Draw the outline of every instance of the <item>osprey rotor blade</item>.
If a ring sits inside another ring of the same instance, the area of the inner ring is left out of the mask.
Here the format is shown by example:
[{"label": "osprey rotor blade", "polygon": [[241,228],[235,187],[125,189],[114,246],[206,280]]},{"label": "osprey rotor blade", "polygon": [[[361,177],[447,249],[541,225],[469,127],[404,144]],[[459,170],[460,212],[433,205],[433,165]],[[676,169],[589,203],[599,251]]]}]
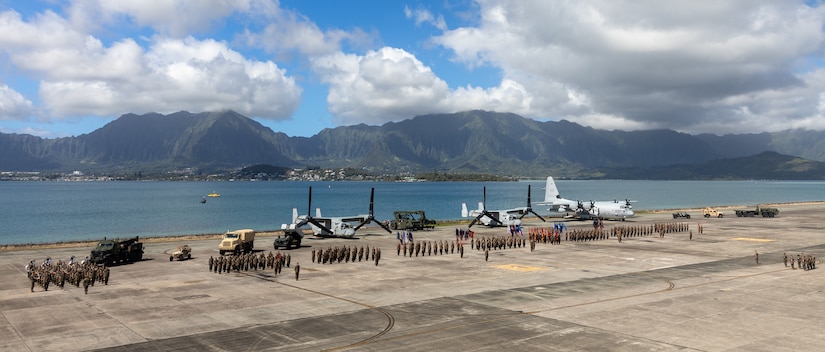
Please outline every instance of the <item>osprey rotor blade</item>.
[{"label": "osprey rotor blade", "polygon": [[310,218],[306,220],[313,225],[319,228],[324,232],[331,234],[335,234],[334,233],[332,230],[328,228],[324,225],[314,219]]},{"label": "osprey rotor blade", "polygon": [[531,213],[535,215],[537,217],[544,222],[546,222],[546,221],[543,217],[536,213],[531,209],[530,212]]},{"label": "osprey rotor blade", "polygon": [[309,189],[308,198],[308,209],[306,214],[308,218],[311,216],[311,208],[312,192],[312,188],[310,185]]},{"label": "osprey rotor blade", "polygon": [[504,224],[496,217],[485,209],[479,217],[480,219],[482,216],[486,216],[491,219],[491,225],[496,226],[500,226]]},{"label": "osprey rotor blade", "polygon": [[475,223],[479,221],[479,218],[477,217],[475,218],[474,218],[468,226],[468,228],[472,227]]},{"label": "osprey rotor blade", "polygon": [[354,229],[356,231],[369,222],[370,222],[369,218],[366,218],[366,219],[357,225]]},{"label": "osprey rotor blade", "polygon": [[525,211],[519,216],[519,220],[520,219],[524,218],[527,214],[532,213],[537,215],[538,216],[532,209],[531,204],[531,185],[528,185],[527,204]]},{"label": "osprey rotor blade", "polygon": [[528,185],[527,203],[527,206],[529,210],[531,207],[531,185]]},{"label": "osprey rotor blade", "polygon": [[370,218],[372,218],[373,214],[374,206],[374,195],[375,191],[374,187],[372,188],[371,189],[371,193],[369,207],[369,211],[368,213]]}]

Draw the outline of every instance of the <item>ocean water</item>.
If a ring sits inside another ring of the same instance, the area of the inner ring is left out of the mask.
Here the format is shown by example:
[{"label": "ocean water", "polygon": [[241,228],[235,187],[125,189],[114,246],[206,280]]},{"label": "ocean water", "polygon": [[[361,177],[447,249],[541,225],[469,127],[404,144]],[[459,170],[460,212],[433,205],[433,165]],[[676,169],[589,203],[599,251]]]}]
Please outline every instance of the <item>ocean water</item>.
[{"label": "ocean water", "polygon": [[[309,187],[312,187],[312,208],[321,207],[323,216],[347,216],[368,213],[370,189],[375,188],[375,218],[388,220],[395,210],[425,210],[430,218],[442,220],[459,219],[462,201],[474,209],[483,198],[483,190],[486,186],[488,210],[526,206],[528,184],[532,189],[533,203],[544,200],[544,180],[514,182],[432,182],[409,183],[369,182],[288,182],[284,181],[254,182],[0,182],[0,245],[87,240],[96,240],[103,237],[156,236],[214,233],[221,233],[229,229],[248,228],[259,230],[279,229],[281,224],[291,222],[292,208],[298,208],[300,215],[307,212]],[[633,199],[634,210],[664,209],[729,205],[755,205],[759,203],[825,201],[825,181],[727,181],[555,180],[561,195],[569,199],[590,200]],[[201,198],[212,192],[220,193],[221,197],[207,199],[207,203],[200,203]],[[533,209],[543,216],[549,212],[536,205]]]}]

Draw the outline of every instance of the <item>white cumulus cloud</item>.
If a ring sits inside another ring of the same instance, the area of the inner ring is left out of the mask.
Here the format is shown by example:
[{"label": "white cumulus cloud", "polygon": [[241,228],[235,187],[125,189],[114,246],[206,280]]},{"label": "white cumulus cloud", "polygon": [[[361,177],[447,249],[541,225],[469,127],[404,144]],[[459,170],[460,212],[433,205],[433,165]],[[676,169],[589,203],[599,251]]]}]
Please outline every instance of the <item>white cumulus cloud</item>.
[{"label": "white cumulus cloud", "polygon": [[[130,38],[121,39],[107,46],[93,36],[75,31],[66,20],[52,13],[46,13],[29,22],[24,21],[15,11],[0,12],[0,48],[15,65],[40,79],[40,95],[46,111],[55,117],[88,116],[116,116],[126,112],[170,112],[182,110],[199,111],[233,109],[249,116],[267,119],[286,119],[298,108],[302,91],[293,78],[271,61],[260,61],[246,58],[223,42],[210,39],[199,40],[191,37],[177,38],[155,36],[146,49]],[[54,32],[56,39],[50,38]]]},{"label": "white cumulus cloud", "polygon": [[4,84],[0,84],[0,120],[13,120],[22,119],[31,116],[34,112],[34,108],[32,102],[24,97],[23,95]]},{"label": "white cumulus cloud", "polygon": [[[565,118],[592,126],[593,116],[603,116],[597,122],[613,121],[612,127],[634,129],[641,125],[650,128],[666,127],[689,131],[720,132],[759,131],[766,125],[743,126],[744,119],[776,121],[771,127],[798,125],[817,103],[817,99],[807,99],[793,111],[764,109],[764,97],[791,91],[814,97],[820,92],[799,69],[800,61],[818,54],[823,43],[824,9],[809,6],[801,1],[783,2],[769,1],[678,2],[646,1],[513,1],[479,0],[479,24],[448,30],[433,40],[453,52],[455,60],[469,66],[486,65],[500,68],[506,76],[521,83],[532,96],[552,97],[548,100],[534,100],[526,116]],[[558,86],[577,92],[563,102]]]}]

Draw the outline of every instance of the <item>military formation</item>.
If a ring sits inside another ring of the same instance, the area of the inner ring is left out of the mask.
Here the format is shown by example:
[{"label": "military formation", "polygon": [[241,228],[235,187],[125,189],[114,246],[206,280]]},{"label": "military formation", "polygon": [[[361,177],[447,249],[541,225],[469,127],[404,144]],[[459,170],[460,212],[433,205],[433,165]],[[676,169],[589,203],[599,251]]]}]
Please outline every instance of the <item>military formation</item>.
[{"label": "military formation", "polygon": [[514,235],[497,236],[490,236],[480,237],[477,239],[473,238],[470,244],[474,245],[477,251],[486,250],[500,250],[525,247],[526,243],[526,238],[519,235]]},{"label": "military formation", "polygon": [[263,271],[272,269],[275,275],[279,275],[284,267],[289,267],[291,263],[291,255],[278,252],[274,254],[270,251],[266,256],[263,252],[257,253],[249,253],[216,257],[212,256],[208,259],[208,263],[209,271],[217,274],[234,272]]},{"label": "military formation", "polygon": [[[470,230],[456,229],[455,240],[413,240],[412,233],[397,234],[396,256],[417,257],[457,254],[464,258],[464,248],[468,243],[470,248],[484,253],[485,260],[489,260],[489,251],[524,248],[529,246],[531,252],[535,251],[537,244],[560,245],[562,241],[575,242],[584,242],[616,238],[620,243],[623,238],[657,235],[661,238],[670,233],[690,232],[691,240],[693,234],[687,222],[667,222],[642,225],[621,225],[605,229],[603,222],[594,222],[593,228],[576,228],[568,230],[564,223],[555,224],[551,227],[508,228],[505,236],[477,236]],[[62,288],[68,283],[77,287],[83,286],[85,293],[96,282],[108,283],[110,269],[104,265],[96,265],[87,258],[79,261],[72,257],[67,261],[52,262],[51,257],[38,264],[33,260],[26,265],[26,272],[31,284],[30,290],[34,292],[36,285],[47,291],[52,284]],[[224,256],[210,256],[208,260],[208,271],[219,274],[223,273],[272,270],[278,276],[284,267],[290,267],[291,254],[270,251]],[[372,261],[377,267],[381,257],[381,248],[367,245],[357,246],[344,245],[310,250],[312,263],[327,264]],[[783,263],[793,269],[811,270],[816,268],[816,257],[811,254],[800,253],[795,256],[784,254]],[[296,264],[294,270],[297,281],[300,267]],[[697,224],[698,234],[703,232],[701,224]],[[758,264],[758,253],[754,253]]]},{"label": "military formation", "polygon": [[584,242],[614,238],[621,242],[622,238],[648,236],[656,234],[661,238],[668,233],[674,233],[690,231],[690,227],[688,223],[682,222],[668,222],[664,223],[656,223],[648,225],[626,225],[616,226],[605,230],[602,223],[592,229],[578,228],[570,230],[566,230],[566,226],[540,227],[527,228],[528,237],[531,242],[531,250],[535,249],[535,243],[552,244],[561,244],[561,241]]},{"label": "military formation", "polygon": [[368,261],[373,261],[377,267],[381,257],[381,249],[377,247],[361,246],[359,247],[342,245],[344,246],[338,246],[325,248],[321,248],[317,250],[313,248],[311,254],[313,263],[324,264],[344,263]]},{"label": "military formation", "polygon": [[38,264],[32,259],[26,266],[26,270],[27,276],[31,283],[30,291],[35,293],[35,286],[41,287],[44,291],[48,291],[51,284],[63,289],[67,283],[76,287],[83,287],[86,295],[90,286],[94,286],[95,282],[100,282],[107,286],[110,274],[110,269],[104,265],[96,265],[87,258],[78,262],[73,255],[68,261],[64,262],[60,260],[53,262],[50,257]]},{"label": "military formation", "polygon": [[796,270],[797,268],[808,271],[816,268],[816,257],[812,254],[807,255],[804,253],[797,254],[795,259],[793,255],[789,256],[785,252],[783,255],[783,261],[786,268],[789,264],[792,269]]},{"label": "military formation", "polygon": [[433,240],[422,240],[418,241],[401,243],[396,244],[397,256],[412,257],[454,254],[456,253],[463,254],[462,245],[461,241]]}]

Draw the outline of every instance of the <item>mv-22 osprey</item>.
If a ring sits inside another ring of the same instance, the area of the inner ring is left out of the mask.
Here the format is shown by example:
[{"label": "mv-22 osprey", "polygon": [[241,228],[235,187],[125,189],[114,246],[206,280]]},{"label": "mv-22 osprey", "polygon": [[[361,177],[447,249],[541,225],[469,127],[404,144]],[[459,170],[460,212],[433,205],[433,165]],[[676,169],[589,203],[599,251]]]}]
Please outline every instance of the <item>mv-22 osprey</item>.
[{"label": "mv-22 osprey", "polygon": [[[322,217],[320,208],[316,208],[316,216],[311,216],[312,187],[309,187],[309,192],[307,214],[298,216],[297,208],[293,208],[292,224],[286,224],[282,225],[282,229],[298,229],[308,224],[312,229],[314,235],[318,237],[328,237],[353,238],[357,230],[369,223],[373,221],[389,233],[392,233],[388,226],[376,220],[373,215],[374,199],[374,188],[371,189],[371,193],[368,214],[343,217]],[[353,226],[356,222],[357,226]]]},{"label": "mv-22 osprey", "polygon": [[531,204],[531,188],[528,184],[527,201],[527,206],[501,210],[486,210],[486,187],[483,188],[483,201],[478,203],[478,209],[468,211],[466,203],[462,203],[462,217],[475,217],[468,227],[472,227],[475,223],[480,223],[486,226],[494,227],[495,226],[502,226],[521,225],[521,219],[529,214],[533,214],[543,221],[545,221],[543,217],[533,211]]}]

